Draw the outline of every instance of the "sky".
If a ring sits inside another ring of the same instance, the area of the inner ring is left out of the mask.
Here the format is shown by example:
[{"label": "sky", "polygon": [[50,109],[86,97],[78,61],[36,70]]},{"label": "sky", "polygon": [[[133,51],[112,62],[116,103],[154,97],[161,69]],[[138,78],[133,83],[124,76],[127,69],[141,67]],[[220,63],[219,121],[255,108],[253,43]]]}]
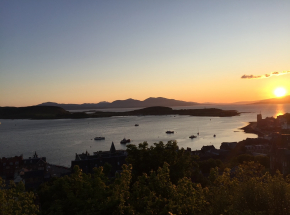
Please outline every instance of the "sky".
[{"label": "sky", "polygon": [[30,0],[0,0],[0,106],[26,106],[39,104],[44,102],[73,103],[97,103],[103,101],[109,102],[131,98],[141,100],[151,97],[162,97],[195,102],[209,102],[224,103],[259,100],[275,97],[273,89],[283,86],[290,95],[290,0],[245,0],[241,1],[223,0],[185,0],[181,1],[171,0],[146,1],[112,0],[95,1],[63,0],[40,1]]}]

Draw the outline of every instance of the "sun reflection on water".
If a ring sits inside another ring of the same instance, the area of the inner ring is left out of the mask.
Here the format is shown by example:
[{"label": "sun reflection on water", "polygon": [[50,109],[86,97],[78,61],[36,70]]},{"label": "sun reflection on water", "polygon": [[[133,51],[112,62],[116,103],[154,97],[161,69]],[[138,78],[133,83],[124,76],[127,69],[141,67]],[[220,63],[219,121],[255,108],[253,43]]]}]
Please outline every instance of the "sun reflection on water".
[{"label": "sun reflection on water", "polygon": [[280,104],[277,105],[276,113],[276,117],[280,115],[284,115],[285,114],[284,105]]}]

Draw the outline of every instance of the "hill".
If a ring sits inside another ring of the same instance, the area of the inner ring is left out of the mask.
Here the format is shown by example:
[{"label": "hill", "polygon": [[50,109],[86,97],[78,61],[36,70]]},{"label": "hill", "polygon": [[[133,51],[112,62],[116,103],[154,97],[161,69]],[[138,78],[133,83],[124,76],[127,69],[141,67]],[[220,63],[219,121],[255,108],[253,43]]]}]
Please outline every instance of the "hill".
[{"label": "hill", "polygon": [[278,98],[274,98],[262,100],[256,102],[250,103],[247,104],[290,104],[290,95],[289,95],[287,96],[286,96]]},{"label": "hill", "polygon": [[47,119],[64,118],[70,114],[69,112],[60,107],[52,106],[31,106],[27,107],[0,107],[0,118],[5,119]]},{"label": "hill", "polygon": [[66,110],[71,110],[90,109],[95,109],[116,108],[133,108],[157,106],[167,106],[171,107],[176,106],[188,106],[197,105],[200,103],[192,102],[187,102],[173,99],[169,99],[161,97],[156,97],[158,98],[149,97],[151,98],[148,98],[143,101],[133,99],[119,100],[114,101],[110,103],[108,102],[93,103],[75,104],[62,104],[51,102],[47,102],[37,105],[40,106],[57,106],[65,109]]}]

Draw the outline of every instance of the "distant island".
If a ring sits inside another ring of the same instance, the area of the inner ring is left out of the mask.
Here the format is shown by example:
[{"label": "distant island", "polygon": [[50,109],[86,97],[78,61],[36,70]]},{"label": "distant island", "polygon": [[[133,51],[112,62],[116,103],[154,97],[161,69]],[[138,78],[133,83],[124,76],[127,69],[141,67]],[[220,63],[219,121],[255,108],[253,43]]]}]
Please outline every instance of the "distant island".
[{"label": "distant island", "polygon": [[20,108],[12,107],[0,107],[0,118],[3,119],[69,119],[92,118],[106,117],[119,116],[131,116],[162,115],[180,115],[199,116],[222,117],[227,117],[236,116],[241,114],[235,110],[223,110],[215,108],[193,109],[189,109],[175,110],[169,107],[156,106],[154,107],[149,107],[132,111],[120,112],[97,111],[88,113],[84,112],[76,112],[72,113],[67,111],[60,107],[50,106],[32,106],[28,107],[18,107]]},{"label": "distant island", "polygon": [[47,102],[37,105],[38,106],[57,106],[62,108],[66,110],[72,110],[91,109],[96,109],[117,108],[139,108],[157,106],[166,106],[170,107],[177,106],[190,106],[197,105],[200,103],[192,102],[187,102],[173,99],[169,99],[161,97],[156,97],[158,98],[149,97],[151,98],[148,98],[143,101],[133,99],[119,100],[114,101],[110,103],[110,102],[89,103],[79,104],[62,104],[51,102]]}]

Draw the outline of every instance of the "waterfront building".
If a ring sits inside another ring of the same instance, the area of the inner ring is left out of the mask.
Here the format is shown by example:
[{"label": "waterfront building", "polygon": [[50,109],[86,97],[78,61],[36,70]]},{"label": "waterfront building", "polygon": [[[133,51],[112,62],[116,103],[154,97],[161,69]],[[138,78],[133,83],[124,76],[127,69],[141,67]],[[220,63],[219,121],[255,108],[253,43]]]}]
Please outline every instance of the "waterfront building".
[{"label": "waterfront building", "polygon": [[21,156],[17,156],[6,158],[7,157],[0,158],[0,177],[4,178],[5,179],[14,179],[14,177],[15,173],[21,169],[21,167],[23,159],[23,155],[19,155]]},{"label": "waterfront building", "polygon": [[111,172],[111,176],[114,176],[116,172],[122,170],[122,165],[126,163],[125,160],[127,156],[127,152],[124,150],[116,150],[113,142],[112,141],[111,147],[109,151],[101,151],[93,152],[93,154],[92,155],[86,151],[85,153],[79,154],[76,153],[75,160],[71,162],[71,168],[73,169],[74,166],[77,165],[81,168],[84,173],[93,173],[93,168],[103,166],[107,163],[111,165],[112,167]]},{"label": "waterfront building", "polygon": [[23,167],[29,170],[34,170],[32,171],[38,170],[42,170],[46,171],[47,167],[46,157],[38,157],[37,153],[35,152],[33,156],[34,157],[30,157],[27,159],[23,159],[22,164],[23,162]]}]

